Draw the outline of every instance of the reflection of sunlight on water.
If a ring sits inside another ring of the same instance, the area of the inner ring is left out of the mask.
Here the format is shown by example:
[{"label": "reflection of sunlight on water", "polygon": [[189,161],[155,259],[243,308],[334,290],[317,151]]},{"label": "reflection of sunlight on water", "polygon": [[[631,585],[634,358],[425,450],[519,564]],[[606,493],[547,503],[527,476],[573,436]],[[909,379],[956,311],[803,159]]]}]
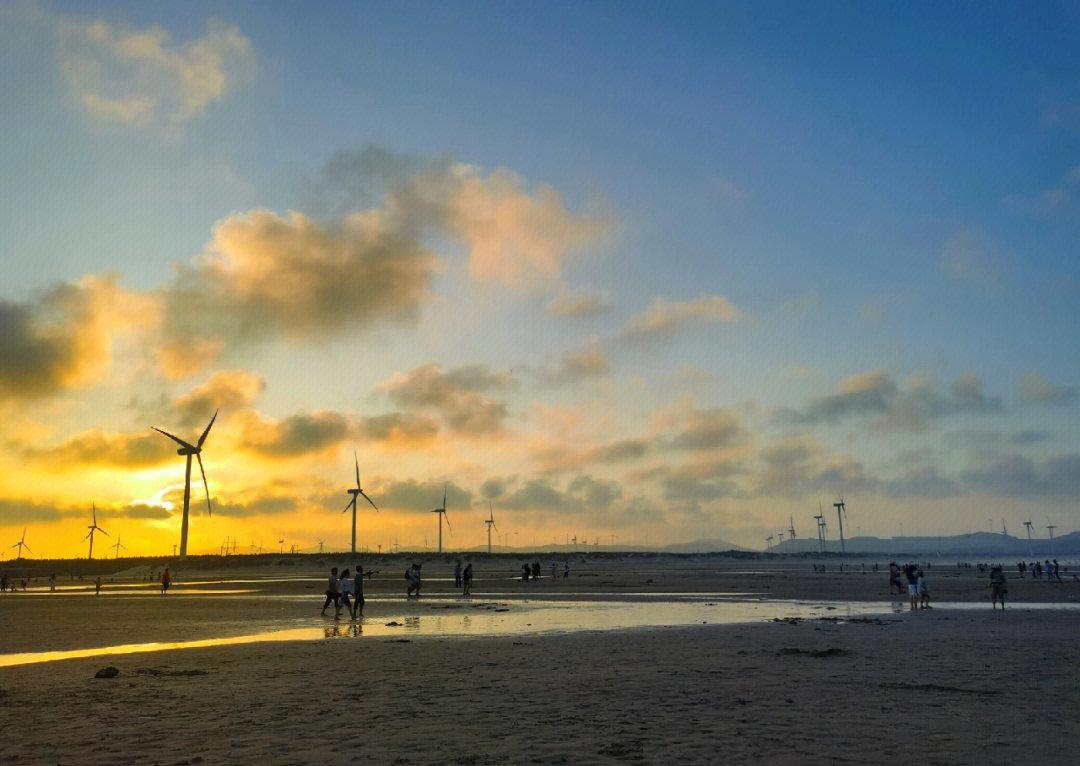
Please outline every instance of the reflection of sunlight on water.
[{"label": "reflection of sunlight on water", "polygon": [[[703,600],[660,602],[595,602],[569,601],[493,602],[489,601],[461,602],[461,611],[446,611],[442,613],[361,619],[311,627],[281,629],[282,622],[263,622],[262,630],[248,635],[175,642],[148,643],[52,652],[34,652],[0,655],[0,667],[100,656],[279,641],[312,641],[335,639],[402,636],[477,637],[684,626],[699,624],[728,624],[796,619],[835,619],[840,621],[908,612],[904,602],[832,602]],[[1018,611],[1033,609],[1080,610],[1078,603],[1034,603],[1013,607]],[[966,603],[939,603],[934,610],[988,610],[984,602]]]}]

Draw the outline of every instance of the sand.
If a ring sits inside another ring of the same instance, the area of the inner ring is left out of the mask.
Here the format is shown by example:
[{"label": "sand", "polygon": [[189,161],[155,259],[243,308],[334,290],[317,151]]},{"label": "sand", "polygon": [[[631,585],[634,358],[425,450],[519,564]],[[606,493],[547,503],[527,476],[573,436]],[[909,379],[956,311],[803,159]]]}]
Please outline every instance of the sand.
[{"label": "sand", "polygon": [[[485,587],[516,598],[583,597],[601,588],[616,597],[639,599],[648,579],[654,591],[711,591],[723,581],[760,596],[879,600],[888,607],[881,617],[499,637],[383,638],[253,644],[82,659],[0,668],[0,763],[95,764],[341,764],[719,763],[1001,764],[1074,762],[1080,704],[1080,611],[1025,609],[1020,593],[1069,602],[1080,596],[1080,584],[1011,583],[1009,610],[939,608],[910,612],[886,591],[885,576],[851,571],[811,577],[805,563],[768,565],[764,574],[748,575],[745,562],[642,568],[638,562],[581,564],[567,582],[478,581],[478,599]],[[264,619],[259,601],[141,597],[21,596],[0,598],[0,653],[238,632]],[[977,603],[986,595],[977,572],[940,570],[932,577],[939,590]],[[319,625],[318,605],[301,598],[285,602],[286,618]],[[426,602],[407,606],[420,611],[448,601],[449,584],[432,583]],[[373,595],[396,593],[402,585],[388,577],[367,589]],[[94,679],[95,671],[111,664],[121,672],[113,679]],[[375,622],[383,609],[401,612],[402,601],[369,610]],[[281,585],[318,598],[305,584]]]}]

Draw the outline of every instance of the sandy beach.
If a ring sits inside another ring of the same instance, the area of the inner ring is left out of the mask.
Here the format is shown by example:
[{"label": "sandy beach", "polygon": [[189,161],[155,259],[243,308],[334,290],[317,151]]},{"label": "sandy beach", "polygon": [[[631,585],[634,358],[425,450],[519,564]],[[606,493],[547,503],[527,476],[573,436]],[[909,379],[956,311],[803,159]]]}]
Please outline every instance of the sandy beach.
[{"label": "sandy beach", "polygon": [[[885,574],[850,565],[843,572],[811,573],[809,562],[576,561],[570,577],[525,584],[510,579],[513,570],[481,572],[472,601],[459,599],[441,566],[432,566],[424,599],[405,603],[401,578],[377,576],[365,590],[371,600],[358,629],[319,615],[318,571],[280,581],[264,570],[248,574],[275,582],[254,586],[233,570],[225,583],[206,573],[183,573],[169,597],[110,584],[101,598],[85,592],[8,594],[0,600],[0,654],[243,635],[268,624],[322,628],[336,640],[268,642],[89,657],[0,668],[0,763],[97,764],[341,764],[714,763],[1067,763],[1079,732],[1080,674],[1075,638],[1080,632],[1080,610],[1036,608],[1037,604],[1075,604],[1080,584],[1012,581],[1008,610],[991,612],[980,572],[940,566],[932,574],[938,608],[908,612],[906,598],[888,595]],[[880,613],[867,616],[491,636],[386,634],[390,616],[453,612],[505,604],[508,610],[529,610],[531,601],[612,599],[648,603],[724,592],[752,594],[748,598],[822,600],[880,604]],[[94,678],[107,665],[119,669],[115,678]]]}]

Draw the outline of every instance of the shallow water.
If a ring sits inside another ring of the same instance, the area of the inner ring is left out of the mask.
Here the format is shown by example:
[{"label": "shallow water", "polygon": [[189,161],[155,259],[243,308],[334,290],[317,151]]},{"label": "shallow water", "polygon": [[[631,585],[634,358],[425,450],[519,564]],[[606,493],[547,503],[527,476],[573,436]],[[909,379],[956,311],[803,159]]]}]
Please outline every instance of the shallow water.
[{"label": "shallow water", "polygon": [[[841,621],[909,613],[905,602],[811,602],[768,600],[700,599],[696,600],[658,601],[551,601],[505,602],[490,600],[470,602],[430,602],[430,613],[395,616],[391,614],[356,621],[320,619],[266,621],[252,625],[249,634],[175,642],[152,642],[49,652],[31,652],[0,655],[0,667],[56,661],[66,659],[278,641],[314,641],[336,639],[448,637],[465,639],[478,637],[530,635],[590,631],[642,629],[703,624],[728,624],[796,619],[835,619]],[[1080,603],[1042,603],[1013,608],[1019,611],[1034,609],[1080,610]],[[941,603],[933,611],[962,610],[986,610],[986,603]],[[402,603],[402,599],[387,599],[384,603]]]}]

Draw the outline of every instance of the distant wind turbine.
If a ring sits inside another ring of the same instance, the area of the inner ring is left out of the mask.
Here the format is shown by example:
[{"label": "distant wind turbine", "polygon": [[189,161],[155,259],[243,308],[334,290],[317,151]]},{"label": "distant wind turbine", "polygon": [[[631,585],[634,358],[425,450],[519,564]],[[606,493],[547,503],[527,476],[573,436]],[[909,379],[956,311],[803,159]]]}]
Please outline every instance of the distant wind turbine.
[{"label": "distant wind turbine", "polygon": [[15,544],[8,547],[10,548],[18,548],[17,559],[15,560],[21,560],[22,556],[22,549],[24,548],[31,553],[33,552],[25,542],[26,528],[24,528],[24,531],[20,540]]},{"label": "distant wind turbine", "polygon": [[193,456],[197,459],[204,484],[208,509],[208,514],[212,515],[209,492],[201,456],[202,447],[219,412],[215,411],[214,415],[194,446],[172,434],[156,427],[152,428],[179,444],[181,448],[177,450],[177,454],[186,456],[186,465],[184,499],[179,557],[181,560],[186,559],[189,520],[190,485],[192,461]]},{"label": "distant wind turbine", "polygon": [[839,502],[833,504],[837,509],[839,524],[839,532],[841,551],[842,554],[846,553],[843,531],[843,517],[846,516],[846,510],[844,501],[841,495]]},{"label": "distant wind turbine", "polygon": [[442,553],[442,523],[444,518],[445,518],[448,531],[452,534],[452,530],[450,526],[446,512],[446,485],[444,485],[444,495],[442,505],[440,508],[433,509],[432,512],[438,515],[439,526],[438,547],[438,552]]},{"label": "distant wind turbine", "polygon": [[96,524],[96,505],[92,504],[93,520],[92,524],[88,526],[89,532],[83,539],[84,541],[89,539],[89,548],[88,559],[92,559],[92,555],[94,532],[98,531],[107,536],[109,536],[107,532]]},{"label": "distant wind turbine", "polygon": [[1029,520],[1023,523],[1026,528],[1029,544],[1029,555],[1034,556],[1033,552],[1032,533],[1033,524],[1029,515]]},{"label": "distant wind turbine", "polygon": [[115,545],[109,547],[115,550],[115,558],[118,559],[119,557],[119,551],[122,549],[126,551],[128,550],[126,546],[122,546],[120,542],[120,535],[118,532],[117,540]]},{"label": "distant wind turbine", "polygon": [[484,522],[487,526],[488,544],[488,553],[491,554],[491,533],[493,528],[496,529],[493,517],[493,509],[489,500],[489,519]]},{"label": "distant wind turbine", "polygon": [[358,465],[358,460],[354,449],[354,460],[356,476],[356,487],[348,489],[348,493],[352,496],[350,501],[343,511],[343,513],[347,511],[351,508],[353,512],[352,518],[351,553],[356,554],[356,528],[357,500],[358,496],[363,496],[376,511],[378,510],[374,503],[362,490]]},{"label": "distant wind turbine", "polygon": [[789,515],[789,526],[788,530],[790,539],[793,540],[797,537],[794,529],[793,520],[793,515]]}]

